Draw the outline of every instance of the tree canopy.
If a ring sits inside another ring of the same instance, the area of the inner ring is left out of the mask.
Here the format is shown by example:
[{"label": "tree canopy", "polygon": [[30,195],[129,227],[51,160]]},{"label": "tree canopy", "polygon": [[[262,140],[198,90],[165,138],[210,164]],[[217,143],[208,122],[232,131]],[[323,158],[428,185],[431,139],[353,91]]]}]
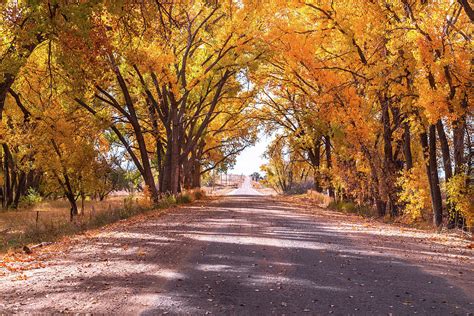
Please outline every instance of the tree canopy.
[{"label": "tree canopy", "polygon": [[0,41],[0,197],[3,207],[16,207],[20,198],[32,188],[42,194],[67,198],[71,205],[71,217],[78,213],[76,202],[80,197],[102,195],[115,189],[126,160],[133,165],[144,191],[156,203],[162,196],[201,186],[201,176],[217,168],[232,165],[240,151],[255,143],[259,131],[273,134],[275,139],[267,150],[268,164],[262,167],[268,183],[285,192],[291,192],[298,183],[310,182],[313,189],[339,200],[348,200],[375,208],[379,216],[431,217],[435,226],[441,225],[444,216],[450,227],[472,226],[474,218],[472,176],[473,10],[468,1],[353,0],[269,1],[240,0],[218,1],[203,0],[195,1],[7,1],[1,2]]}]

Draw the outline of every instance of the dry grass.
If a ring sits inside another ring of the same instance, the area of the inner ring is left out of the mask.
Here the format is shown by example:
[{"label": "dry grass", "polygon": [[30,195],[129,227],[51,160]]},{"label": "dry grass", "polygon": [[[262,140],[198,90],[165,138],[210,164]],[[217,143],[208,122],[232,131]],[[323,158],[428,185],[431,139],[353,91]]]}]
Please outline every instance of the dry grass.
[{"label": "dry grass", "polygon": [[306,195],[308,198],[313,200],[318,206],[326,208],[327,207],[334,201],[334,199],[327,195],[313,190],[308,190]]},{"label": "dry grass", "polygon": [[[23,227],[31,226],[32,223],[36,223],[36,219],[38,215],[40,221],[49,220],[51,219],[56,222],[69,221],[69,211],[70,207],[67,200],[59,200],[44,201],[30,208],[22,208],[0,212],[0,231],[6,228],[15,229],[20,229]],[[112,197],[103,201],[85,201],[84,212],[80,217],[89,217],[93,215],[94,211],[97,213],[106,211],[110,209],[116,209],[124,206],[124,197]]]},{"label": "dry grass", "polygon": [[70,206],[66,200],[45,201],[31,208],[5,211],[0,213],[0,253],[13,249],[18,249],[28,244],[53,241],[60,237],[79,233],[91,229],[96,228],[154,209],[165,209],[178,204],[186,204],[202,198],[206,195],[198,189],[180,194],[176,197],[172,196],[163,197],[158,205],[154,205],[142,196],[114,196],[102,201],[85,201],[84,211],[71,222],[70,217]]}]

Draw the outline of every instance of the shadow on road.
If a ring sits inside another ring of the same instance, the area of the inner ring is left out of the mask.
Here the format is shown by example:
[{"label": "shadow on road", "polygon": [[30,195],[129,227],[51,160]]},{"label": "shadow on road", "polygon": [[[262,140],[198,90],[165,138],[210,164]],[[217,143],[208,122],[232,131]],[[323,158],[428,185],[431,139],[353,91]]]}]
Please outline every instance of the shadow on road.
[{"label": "shadow on road", "polygon": [[[303,210],[269,198],[241,196],[230,197],[204,208],[192,207],[167,215],[166,219],[140,223],[125,230],[99,238],[100,256],[89,263],[106,260],[111,268],[90,276],[79,274],[70,278],[71,286],[58,285],[36,293],[36,300],[53,291],[70,295],[79,292],[96,293],[101,300],[106,300],[120,288],[133,296],[135,301],[146,303],[140,309],[145,314],[203,314],[207,313],[227,314],[314,313],[357,314],[450,314],[465,314],[473,311],[473,296],[440,275],[444,266],[426,263],[422,268],[403,257],[408,252],[430,255],[430,248],[409,238],[393,241],[388,237],[382,246],[370,246],[371,241],[383,238],[379,235],[342,228],[324,217],[307,214]],[[125,266],[137,268],[121,273],[116,267]],[[73,256],[69,264],[75,262]],[[42,311],[52,311],[49,307]]]}]

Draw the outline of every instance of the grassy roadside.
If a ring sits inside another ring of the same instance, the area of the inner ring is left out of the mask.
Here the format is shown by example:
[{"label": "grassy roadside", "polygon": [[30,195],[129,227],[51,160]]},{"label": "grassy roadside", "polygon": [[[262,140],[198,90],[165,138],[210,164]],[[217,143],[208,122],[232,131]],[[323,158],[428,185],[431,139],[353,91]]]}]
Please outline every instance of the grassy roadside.
[{"label": "grassy roadside", "polygon": [[198,190],[183,193],[177,196],[168,196],[161,199],[158,205],[153,205],[144,198],[132,197],[121,198],[117,200],[113,200],[105,206],[97,204],[90,204],[86,209],[84,213],[76,217],[74,221],[69,221],[68,209],[65,207],[54,209],[50,211],[14,211],[7,214],[0,214],[0,254],[20,250],[27,245],[38,244],[46,242],[53,242],[63,237],[82,233],[88,230],[96,229],[115,222],[152,211],[168,209],[177,205],[188,204],[205,197],[205,192]]},{"label": "grassy roadside", "polygon": [[319,193],[315,191],[308,191],[307,193],[298,195],[279,196],[285,201],[301,205],[308,208],[317,207],[346,215],[359,217],[364,219],[367,221],[374,221],[406,229],[415,229],[430,232],[443,232],[458,235],[467,240],[471,239],[473,241],[472,246],[474,247],[474,236],[473,232],[463,231],[459,229],[449,230],[444,227],[440,229],[433,228],[431,218],[414,220],[408,216],[401,216],[395,219],[391,218],[389,214],[383,217],[378,216],[375,209],[365,205],[359,205],[356,203],[348,201],[335,201],[327,195]]}]

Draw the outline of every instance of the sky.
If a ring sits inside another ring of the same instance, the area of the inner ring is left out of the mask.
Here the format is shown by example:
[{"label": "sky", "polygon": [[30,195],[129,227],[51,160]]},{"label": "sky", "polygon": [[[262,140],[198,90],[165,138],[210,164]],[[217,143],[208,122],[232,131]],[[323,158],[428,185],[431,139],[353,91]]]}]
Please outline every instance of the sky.
[{"label": "sky", "polygon": [[263,156],[264,153],[268,145],[271,141],[271,137],[261,133],[257,142],[255,146],[249,147],[240,153],[236,160],[236,163],[233,169],[228,172],[234,174],[238,174],[249,175],[255,172],[261,173],[260,166],[268,162]]}]

